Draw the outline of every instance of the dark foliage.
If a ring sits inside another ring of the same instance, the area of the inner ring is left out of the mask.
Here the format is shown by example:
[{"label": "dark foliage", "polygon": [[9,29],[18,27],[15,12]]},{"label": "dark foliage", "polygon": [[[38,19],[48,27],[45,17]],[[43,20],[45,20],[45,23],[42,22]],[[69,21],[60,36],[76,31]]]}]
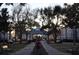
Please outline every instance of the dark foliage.
[{"label": "dark foliage", "polygon": [[9,17],[7,10],[7,8],[3,8],[1,11],[0,20],[0,31],[8,31],[8,27],[9,23],[7,21]]},{"label": "dark foliage", "polygon": [[66,11],[65,15],[66,14],[67,19],[64,19],[64,20],[67,24],[68,27],[73,28],[75,25],[75,27],[79,27],[79,3],[75,3],[72,5],[67,7]]},{"label": "dark foliage", "polygon": [[0,3],[0,7],[2,4],[4,3]]}]

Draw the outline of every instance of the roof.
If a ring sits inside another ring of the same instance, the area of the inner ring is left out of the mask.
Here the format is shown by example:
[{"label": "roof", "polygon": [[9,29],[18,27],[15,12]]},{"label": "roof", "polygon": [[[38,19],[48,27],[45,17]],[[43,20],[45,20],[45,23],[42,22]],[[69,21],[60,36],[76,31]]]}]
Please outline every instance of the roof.
[{"label": "roof", "polygon": [[34,34],[42,34],[46,35],[49,34],[45,31],[40,29],[32,29],[31,33]]}]

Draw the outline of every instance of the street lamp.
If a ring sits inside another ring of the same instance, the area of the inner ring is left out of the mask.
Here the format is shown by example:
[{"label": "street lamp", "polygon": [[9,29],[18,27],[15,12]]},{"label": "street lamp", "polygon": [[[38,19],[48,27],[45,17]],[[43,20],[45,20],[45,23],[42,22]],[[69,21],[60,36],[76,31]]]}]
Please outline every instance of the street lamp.
[{"label": "street lamp", "polygon": [[30,38],[29,33],[31,30],[29,27],[27,30],[26,28],[27,34],[27,38],[28,42],[30,42]]},{"label": "street lamp", "polygon": [[25,30],[28,31],[28,32],[32,30],[28,28],[28,29]]},{"label": "street lamp", "polygon": [[9,24],[9,41],[11,39],[11,35],[12,27],[11,21]]}]

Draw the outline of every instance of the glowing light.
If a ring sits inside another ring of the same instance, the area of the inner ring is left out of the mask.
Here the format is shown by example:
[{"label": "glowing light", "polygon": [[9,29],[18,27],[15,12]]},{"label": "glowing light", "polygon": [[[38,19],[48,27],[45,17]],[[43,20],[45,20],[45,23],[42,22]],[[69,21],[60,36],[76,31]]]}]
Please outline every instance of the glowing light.
[{"label": "glowing light", "polygon": [[15,30],[11,31],[11,36],[14,37],[15,37]]},{"label": "glowing light", "polygon": [[3,46],[1,47],[5,49],[9,47],[7,45],[3,45]]},{"label": "glowing light", "polygon": [[35,29],[38,27],[35,26],[31,28]]}]

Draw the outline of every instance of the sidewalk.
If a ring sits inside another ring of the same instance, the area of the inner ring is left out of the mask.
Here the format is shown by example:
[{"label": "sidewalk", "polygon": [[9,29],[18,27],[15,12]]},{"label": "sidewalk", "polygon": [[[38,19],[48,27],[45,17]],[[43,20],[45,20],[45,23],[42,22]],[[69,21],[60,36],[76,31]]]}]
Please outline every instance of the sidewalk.
[{"label": "sidewalk", "polygon": [[[48,54],[49,55],[70,55],[67,53],[65,53],[58,50],[54,48],[49,45],[48,45],[46,41],[41,41],[41,43],[44,48],[44,49],[41,48],[43,50],[40,50],[41,53],[45,53],[43,54],[41,55],[47,55]],[[35,47],[35,43],[34,42],[28,45],[23,49],[19,50],[21,51],[15,51],[17,52],[10,54],[13,55],[32,55],[32,54],[33,51],[33,54],[36,53],[37,53],[35,49],[34,49]],[[46,52],[44,52],[44,50],[45,49]],[[34,53],[33,50],[35,51]],[[43,51],[43,52],[42,52],[42,51]],[[47,54],[46,53],[47,52]]]},{"label": "sidewalk", "polygon": [[49,56],[50,55],[70,55],[68,53],[64,53],[57,50],[58,49],[52,48],[52,47],[48,45],[46,41],[41,41],[41,43],[45,49]]},{"label": "sidewalk", "polygon": [[31,54],[32,55],[48,55],[48,53],[47,53],[41,43],[39,48],[38,48],[35,46]]},{"label": "sidewalk", "polygon": [[19,50],[21,51],[15,51],[17,52],[10,54],[13,55],[30,55],[33,50],[34,46],[35,48],[35,43],[34,42],[28,45],[23,49]]}]

